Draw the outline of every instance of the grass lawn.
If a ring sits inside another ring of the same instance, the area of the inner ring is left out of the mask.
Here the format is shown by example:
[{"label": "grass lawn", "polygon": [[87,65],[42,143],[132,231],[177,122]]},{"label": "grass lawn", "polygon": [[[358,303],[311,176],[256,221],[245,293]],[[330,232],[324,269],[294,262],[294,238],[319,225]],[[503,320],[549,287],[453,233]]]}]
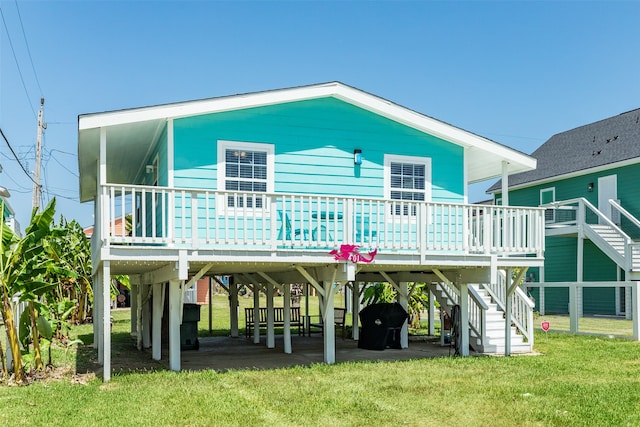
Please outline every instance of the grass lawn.
[{"label": "grass lawn", "polygon": [[[578,332],[583,333],[609,335],[621,337],[631,337],[633,333],[632,321],[617,317],[597,316],[591,316],[587,317],[580,317],[578,320]],[[550,322],[551,330],[562,331],[570,331],[570,320],[568,315],[546,315],[544,316],[537,316],[535,320],[535,326],[539,329],[542,321],[546,321]]]},{"label": "grass lawn", "polygon": [[[640,426],[640,342],[550,332],[547,340],[542,332],[536,334],[536,346],[539,356],[441,358],[396,362],[360,362],[259,371],[252,370],[217,373],[213,371],[185,372],[122,372],[114,375],[111,382],[104,384],[97,378],[69,376],[55,381],[37,382],[27,387],[9,387],[0,385],[0,425],[114,425],[171,426],[176,425],[367,426],[477,426]],[[113,352],[128,352],[130,347],[128,310],[114,311]],[[80,371],[90,365],[95,356],[90,348],[83,347],[66,355],[68,363]],[[88,342],[92,339],[90,324],[74,328],[74,333]],[[55,350],[54,363],[61,365],[65,362],[63,350]],[[208,316],[202,316],[201,333],[208,334]]]}]

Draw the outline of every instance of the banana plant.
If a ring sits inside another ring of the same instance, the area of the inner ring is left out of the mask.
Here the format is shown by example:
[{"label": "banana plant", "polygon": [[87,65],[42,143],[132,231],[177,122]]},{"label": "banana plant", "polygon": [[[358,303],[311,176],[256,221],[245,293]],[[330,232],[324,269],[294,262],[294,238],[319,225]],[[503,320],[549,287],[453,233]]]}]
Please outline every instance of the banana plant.
[{"label": "banana plant", "polygon": [[4,220],[4,215],[0,215],[2,234],[0,241],[0,286],[2,294],[2,314],[5,324],[6,332],[13,359],[14,378],[16,382],[24,382],[24,373],[21,356],[19,335],[14,320],[12,299],[18,294],[20,302],[28,302],[32,328],[32,337],[34,348],[34,359],[37,368],[43,366],[39,344],[38,321],[40,315],[36,306],[37,298],[51,288],[51,284],[44,281],[43,278],[47,272],[55,269],[54,263],[46,254],[49,247],[47,240],[51,235],[51,225],[55,209],[55,198],[39,213],[34,207],[30,224],[26,229],[24,238],[20,238],[7,226]]}]

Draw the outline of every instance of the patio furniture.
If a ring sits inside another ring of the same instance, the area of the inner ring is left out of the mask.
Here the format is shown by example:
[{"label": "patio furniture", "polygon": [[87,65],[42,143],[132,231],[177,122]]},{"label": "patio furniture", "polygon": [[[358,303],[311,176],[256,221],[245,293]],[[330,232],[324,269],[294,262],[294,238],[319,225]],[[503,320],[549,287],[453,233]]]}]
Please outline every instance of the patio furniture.
[{"label": "patio furniture", "polygon": [[293,232],[293,240],[300,240],[300,236],[303,236],[304,240],[308,240],[308,236],[309,232],[307,229],[302,229],[298,228],[294,230],[292,229],[292,225],[289,217],[287,213],[283,213],[280,209],[278,212],[279,216],[282,223],[282,227],[279,231],[278,240],[283,240],[290,241],[292,240],[292,230]]},{"label": "patio furniture", "polygon": [[[297,327],[298,331],[298,335],[304,335],[304,325],[300,311],[300,307],[290,307],[290,327]],[[255,326],[254,314],[255,310],[254,308],[245,308],[245,335],[248,339]],[[274,307],[274,327],[284,327],[284,307]],[[261,328],[267,328],[267,307],[259,307],[259,321],[258,326]]]},{"label": "patio furniture", "polygon": [[[341,334],[343,340],[346,334],[346,308],[334,308],[334,327],[341,327]],[[317,316],[319,317],[319,323],[308,323],[308,335],[311,336],[311,328],[313,327],[321,330],[322,333],[324,333],[324,322],[321,316]]]}]

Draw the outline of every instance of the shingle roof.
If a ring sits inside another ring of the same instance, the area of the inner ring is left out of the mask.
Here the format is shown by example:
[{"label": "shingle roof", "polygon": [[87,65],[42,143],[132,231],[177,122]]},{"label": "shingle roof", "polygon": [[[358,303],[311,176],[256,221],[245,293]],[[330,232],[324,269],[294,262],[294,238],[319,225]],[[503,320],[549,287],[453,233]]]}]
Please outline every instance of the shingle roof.
[{"label": "shingle roof", "polygon": [[[531,155],[538,160],[536,169],[509,176],[509,188],[525,184],[607,165],[622,161],[640,157],[640,108],[609,118],[554,135]],[[487,189],[487,193],[501,189],[501,180]]]}]

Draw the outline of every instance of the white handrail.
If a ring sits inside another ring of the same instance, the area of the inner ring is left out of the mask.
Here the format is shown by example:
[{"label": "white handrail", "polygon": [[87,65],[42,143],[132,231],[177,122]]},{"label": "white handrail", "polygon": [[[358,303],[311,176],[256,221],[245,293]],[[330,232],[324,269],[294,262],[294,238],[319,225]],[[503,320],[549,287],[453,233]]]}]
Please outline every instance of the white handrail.
[{"label": "white handrail", "polygon": [[[416,251],[424,257],[430,252],[446,252],[509,255],[534,254],[541,257],[544,246],[543,210],[539,208],[490,206],[437,202],[415,202],[381,199],[302,194],[268,193],[256,193],[116,184],[109,184],[102,187],[101,197],[98,201],[102,218],[96,225],[103,245],[121,244],[134,245],[177,245],[194,248],[229,246],[279,250],[302,248],[311,249],[333,247],[346,244],[397,251]],[[130,219],[131,229],[110,230],[110,223],[125,218]]]},{"label": "white handrail", "polygon": [[[532,343],[533,341],[533,310],[536,304],[524,293],[520,287],[517,287],[511,298],[511,313],[513,322],[527,340]],[[496,284],[488,283],[483,285],[489,293],[496,304],[502,311],[505,311],[506,303],[506,276],[504,272],[499,270],[497,275],[498,279]]]},{"label": "white handrail", "polygon": [[632,223],[638,228],[640,229],[640,221],[620,205],[616,200],[610,199],[609,198],[609,203],[623,215]]}]

